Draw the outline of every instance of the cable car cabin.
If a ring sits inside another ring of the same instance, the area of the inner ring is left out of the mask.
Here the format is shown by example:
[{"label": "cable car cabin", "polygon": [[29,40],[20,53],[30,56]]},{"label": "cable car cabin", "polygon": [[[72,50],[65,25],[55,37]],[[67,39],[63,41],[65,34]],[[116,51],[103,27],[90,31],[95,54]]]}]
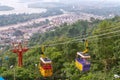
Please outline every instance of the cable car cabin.
[{"label": "cable car cabin", "polygon": [[77,52],[77,56],[75,60],[76,67],[81,71],[86,71],[90,70],[90,62],[86,60],[89,58],[90,58],[90,56],[86,54],[84,54],[81,52]]},{"label": "cable car cabin", "polygon": [[40,67],[40,72],[43,77],[48,77],[52,76],[53,72],[52,67],[52,61],[48,58],[42,58],[41,56],[40,61],[40,65],[39,69]]}]

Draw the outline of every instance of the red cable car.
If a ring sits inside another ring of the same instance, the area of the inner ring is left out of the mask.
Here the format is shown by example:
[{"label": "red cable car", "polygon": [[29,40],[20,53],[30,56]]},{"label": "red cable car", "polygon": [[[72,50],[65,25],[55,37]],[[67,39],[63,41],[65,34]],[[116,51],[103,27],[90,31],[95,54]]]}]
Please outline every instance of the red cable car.
[{"label": "red cable car", "polygon": [[40,72],[43,77],[48,77],[52,76],[53,72],[52,65],[52,61],[48,58],[47,57],[43,58],[41,56],[40,61],[40,65],[39,69],[40,67]]}]

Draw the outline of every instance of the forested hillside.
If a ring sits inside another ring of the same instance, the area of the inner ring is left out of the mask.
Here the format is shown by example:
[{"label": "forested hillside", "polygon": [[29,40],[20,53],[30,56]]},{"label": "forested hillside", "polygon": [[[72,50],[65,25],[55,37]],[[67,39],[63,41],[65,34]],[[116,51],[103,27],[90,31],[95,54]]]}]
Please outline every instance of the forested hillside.
[{"label": "forested hillside", "polygon": [[[54,80],[53,78],[57,78],[55,80],[114,80],[114,75],[115,74],[116,74],[120,75],[120,52],[119,48],[120,40],[120,17],[116,16],[115,18],[102,21],[96,20],[91,21],[93,22],[83,21],[79,21],[71,25],[64,24],[64,25],[58,27],[53,31],[48,32],[41,34],[36,34],[31,38],[29,46],[31,47],[28,52],[24,54],[24,67],[22,68],[17,67],[17,55],[9,51],[5,52],[0,59],[2,60],[2,64],[0,68],[0,75],[8,79],[9,80],[13,80],[14,76],[14,71],[15,73],[16,80],[34,80],[38,78],[42,78],[41,74],[40,74],[37,66],[34,65],[39,64],[39,60],[41,52],[40,46],[43,45],[47,45],[45,49],[45,55],[49,57],[52,60],[53,64],[53,76],[47,79],[48,80]],[[82,41],[83,37],[87,39],[89,43],[89,53],[91,57],[90,61],[91,63],[91,67],[90,71],[84,72],[79,71],[75,66],[75,62],[76,52],[85,50],[84,49],[84,44]],[[14,65],[14,67],[10,69],[10,65]],[[115,79],[115,80],[119,80],[120,79]],[[62,79],[57,79],[60,78]]]}]

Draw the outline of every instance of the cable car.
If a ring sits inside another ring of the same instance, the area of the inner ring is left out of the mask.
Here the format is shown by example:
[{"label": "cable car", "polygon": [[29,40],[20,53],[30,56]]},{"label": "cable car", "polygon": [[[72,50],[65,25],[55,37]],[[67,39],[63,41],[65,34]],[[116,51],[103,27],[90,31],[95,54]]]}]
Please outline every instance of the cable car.
[{"label": "cable car", "polygon": [[52,61],[48,58],[42,58],[41,56],[40,61],[40,71],[42,76],[44,77],[48,77],[52,76],[53,73],[51,72],[53,72],[52,69],[53,71],[52,66]]},{"label": "cable car", "polygon": [[91,65],[89,61],[87,60],[91,57],[87,54],[88,50],[88,41],[86,40],[82,40],[86,42],[85,43],[86,49],[82,52],[77,52],[77,55],[75,60],[75,64],[77,68],[81,71],[89,71],[90,69],[90,65]]},{"label": "cable car", "polygon": [[86,71],[90,70],[90,63],[87,59],[91,57],[89,55],[85,55],[81,52],[77,52],[77,56],[75,60],[76,67],[81,71]]},{"label": "cable car", "polygon": [[42,51],[42,56],[40,57],[40,61],[39,66],[40,72],[43,77],[51,77],[53,74],[52,62],[49,58],[44,55],[43,50]]}]

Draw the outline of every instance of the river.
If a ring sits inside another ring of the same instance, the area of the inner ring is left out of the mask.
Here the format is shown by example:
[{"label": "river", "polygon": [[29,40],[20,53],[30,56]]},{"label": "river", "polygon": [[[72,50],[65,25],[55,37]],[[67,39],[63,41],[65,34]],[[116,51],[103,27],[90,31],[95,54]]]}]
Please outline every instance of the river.
[{"label": "river", "polygon": [[38,9],[34,8],[28,8],[28,4],[30,4],[34,2],[23,3],[19,2],[16,0],[16,3],[15,0],[8,0],[10,1],[6,0],[2,1],[4,0],[0,0],[0,4],[3,5],[9,6],[14,8],[14,10],[8,11],[0,11],[0,15],[4,15],[15,14],[20,14],[25,13],[29,14],[34,13],[39,13],[44,12],[47,10],[45,9],[40,9],[36,8]]}]

